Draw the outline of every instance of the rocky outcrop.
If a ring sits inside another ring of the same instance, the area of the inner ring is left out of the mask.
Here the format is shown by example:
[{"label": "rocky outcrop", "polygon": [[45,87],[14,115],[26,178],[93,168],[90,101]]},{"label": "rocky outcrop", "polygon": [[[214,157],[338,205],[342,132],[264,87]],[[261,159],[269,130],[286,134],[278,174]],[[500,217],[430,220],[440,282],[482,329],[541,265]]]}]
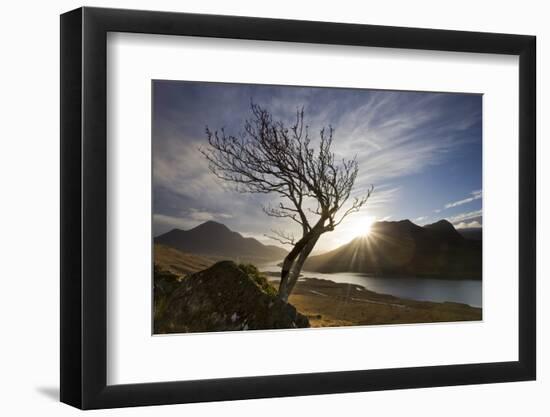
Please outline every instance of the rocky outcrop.
[{"label": "rocky outcrop", "polygon": [[297,311],[291,304],[285,303],[265,289],[265,282],[259,282],[257,277],[245,268],[230,261],[222,261],[205,270],[183,278],[177,287],[167,299],[162,310],[155,319],[155,333],[178,333],[270,329],[281,329],[309,327],[309,320]]}]

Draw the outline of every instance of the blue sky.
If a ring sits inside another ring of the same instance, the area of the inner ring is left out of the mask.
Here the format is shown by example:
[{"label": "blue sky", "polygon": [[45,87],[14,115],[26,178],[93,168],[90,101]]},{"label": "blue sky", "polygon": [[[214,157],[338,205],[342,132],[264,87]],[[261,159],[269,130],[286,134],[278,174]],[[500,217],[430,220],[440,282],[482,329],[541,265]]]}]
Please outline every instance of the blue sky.
[{"label": "blue sky", "polygon": [[333,150],[338,157],[352,158],[355,154],[360,167],[353,195],[361,196],[372,183],[376,189],[361,212],[350,215],[335,231],[325,234],[316,246],[318,251],[329,250],[350,240],[372,221],[409,219],[421,225],[448,218],[457,228],[482,226],[482,96],[469,94],[394,91],[169,81],[153,81],[153,223],[155,236],[177,227],[187,230],[207,220],[218,221],[247,236],[255,237],[265,243],[277,244],[264,236],[274,229],[299,233],[292,222],[268,217],[261,208],[278,202],[278,195],[237,194],[231,184],[224,184],[211,174],[198,147],[206,145],[205,127],[216,129],[224,128],[227,134],[239,135],[243,130],[244,121],[250,117],[250,100],[268,109],[276,119],[291,123],[297,107],[305,107],[305,121],[310,127],[310,136],[315,140],[321,127],[331,125],[334,129]]}]

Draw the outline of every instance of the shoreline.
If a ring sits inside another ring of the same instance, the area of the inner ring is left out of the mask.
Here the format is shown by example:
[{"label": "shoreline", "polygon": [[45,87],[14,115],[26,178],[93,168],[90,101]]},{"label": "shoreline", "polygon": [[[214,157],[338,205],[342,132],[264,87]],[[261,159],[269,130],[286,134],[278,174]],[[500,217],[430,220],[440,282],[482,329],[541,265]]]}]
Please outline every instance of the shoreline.
[{"label": "shoreline", "polygon": [[[313,274],[311,275],[318,274],[326,275],[337,274],[343,274],[345,273],[356,274],[367,277],[390,279],[426,279],[448,281],[482,281],[482,277],[467,277],[451,275],[447,276],[427,274],[417,274],[413,276],[405,274],[393,273],[385,273],[365,272],[349,271],[327,272],[313,271],[304,269],[300,275],[302,277],[304,273]],[[265,275],[276,278],[279,277],[280,273],[272,271],[262,271]]]},{"label": "shoreline", "polygon": [[[300,279],[289,299],[290,303],[309,319],[312,327],[325,327],[384,324],[397,324],[472,321],[482,320],[482,308],[474,307],[462,303],[448,302],[419,301],[373,292],[358,284],[339,283],[325,279],[307,277]],[[277,287],[279,280],[269,279],[271,284]]]},{"label": "shoreline", "polygon": [[[335,284],[347,284],[361,287],[365,290],[382,295],[392,296],[401,299],[412,301],[440,303],[450,302],[448,303],[463,304],[475,308],[482,308],[482,306],[458,300],[442,300],[420,299],[378,290],[371,290],[363,283],[354,282],[353,277],[348,281],[336,280],[331,275],[333,274],[319,273],[311,271],[304,271],[300,275],[298,282],[302,282],[308,279],[313,279],[331,282]],[[408,280],[431,280],[434,282],[479,282],[482,280],[466,278],[457,279],[447,278],[436,278],[421,276],[385,275],[365,274],[353,272],[349,273],[370,279],[377,280],[399,280],[404,282]],[[259,270],[271,282],[279,282],[280,272],[270,271],[272,270],[265,271]],[[344,273],[334,273],[337,275]],[[322,275],[320,277],[315,275]]]}]

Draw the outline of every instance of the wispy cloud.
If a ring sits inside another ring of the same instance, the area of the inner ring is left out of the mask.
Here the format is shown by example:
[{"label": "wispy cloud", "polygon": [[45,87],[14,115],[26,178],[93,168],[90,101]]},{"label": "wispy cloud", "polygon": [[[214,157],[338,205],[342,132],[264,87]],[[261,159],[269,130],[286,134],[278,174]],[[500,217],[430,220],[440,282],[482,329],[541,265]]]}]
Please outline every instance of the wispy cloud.
[{"label": "wispy cloud", "polygon": [[190,219],[178,216],[172,216],[161,214],[157,213],[153,214],[154,234],[156,236],[176,228],[185,230],[193,227],[197,225],[196,222]]},{"label": "wispy cloud", "polygon": [[[212,175],[198,148],[207,144],[204,132],[205,124],[214,129],[224,128],[228,133],[237,135],[242,132],[244,120],[249,116],[250,99],[270,109],[276,119],[291,121],[295,108],[304,106],[313,144],[318,140],[319,129],[330,124],[335,130],[333,149],[338,158],[358,158],[359,172],[352,196],[362,196],[373,183],[375,190],[363,211],[353,215],[360,220],[362,215],[383,219],[408,217],[407,205],[398,205],[404,189],[403,180],[449,160],[464,145],[481,138],[479,133],[467,133],[473,127],[480,130],[481,111],[480,100],[474,96],[448,94],[315,88],[301,88],[208,83],[162,82],[155,85],[153,136],[153,188],[155,233],[174,227],[189,228],[207,220],[221,221],[236,231],[259,237],[273,228],[296,231],[296,225],[287,220],[268,218],[260,207],[279,203],[273,195],[237,194],[230,184],[225,184]],[[323,239],[329,247],[338,239],[345,240],[358,224],[349,221]],[[478,199],[477,194],[473,194],[464,199],[447,204],[451,208]],[[432,197],[418,195],[419,202]]]},{"label": "wispy cloud", "polygon": [[195,221],[199,221],[202,222],[210,220],[221,219],[228,219],[234,217],[230,214],[226,213],[214,213],[196,209],[192,208],[187,211],[189,212],[183,215],[188,217]]},{"label": "wispy cloud", "polygon": [[475,190],[471,192],[471,196],[463,199],[445,204],[444,208],[447,209],[455,207],[469,203],[482,198],[482,190]]},{"label": "wispy cloud", "polygon": [[461,213],[453,216],[447,217],[446,218],[448,221],[454,224],[458,224],[463,221],[477,218],[482,216],[482,209],[468,212]]},{"label": "wispy cloud", "polygon": [[[448,110],[443,104],[446,96],[437,94],[412,96],[399,92],[380,92],[372,94],[366,103],[343,114],[335,124],[329,113],[323,121],[325,124],[332,123],[336,128],[335,136],[343,143],[338,143],[338,150],[347,155],[356,154],[360,165],[360,181],[367,180],[375,182],[417,173],[432,165],[439,163],[447,157],[450,152],[472,137],[461,135],[463,131],[479,121],[481,116],[479,109],[472,109],[461,118],[447,114]],[[446,120],[446,124],[438,124],[442,117]]]},{"label": "wispy cloud", "polygon": [[455,225],[455,228],[459,229],[472,228],[481,228],[482,226],[480,222],[476,221],[473,221],[469,222],[461,222]]},{"label": "wispy cloud", "polygon": [[[385,207],[389,205],[393,201],[396,199],[400,191],[400,187],[397,187],[389,185],[380,185],[382,186],[375,187],[365,206],[366,209],[373,209]],[[354,190],[353,196],[360,196],[364,195],[367,191],[369,187],[357,187]]]}]

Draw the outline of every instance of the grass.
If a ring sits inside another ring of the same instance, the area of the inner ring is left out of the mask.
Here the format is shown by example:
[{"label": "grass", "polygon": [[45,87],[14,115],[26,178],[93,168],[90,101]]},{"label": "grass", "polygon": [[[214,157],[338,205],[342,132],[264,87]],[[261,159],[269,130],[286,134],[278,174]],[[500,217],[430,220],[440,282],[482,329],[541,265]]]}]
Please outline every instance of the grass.
[{"label": "grass", "polygon": [[361,325],[396,324],[471,321],[477,321],[482,319],[482,309],[463,304],[447,302],[442,303],[418,301],[403,299],[389,295],[374,293],[356,285],[337,283],[327,280],[307,279],[299,282],[289,300],[300,312],[308,317],[312,327],[327,327]]},{"label": "grass", "polygon": [[253,279],[256,284],[267,294],[273,296],[277,296],[277,291],[271,284],[268,280],[266,276],[260,272],[256,266],[252,264],[246,264],[242,263],[238,265],[239,269],[246,273],[249,277]]}]

